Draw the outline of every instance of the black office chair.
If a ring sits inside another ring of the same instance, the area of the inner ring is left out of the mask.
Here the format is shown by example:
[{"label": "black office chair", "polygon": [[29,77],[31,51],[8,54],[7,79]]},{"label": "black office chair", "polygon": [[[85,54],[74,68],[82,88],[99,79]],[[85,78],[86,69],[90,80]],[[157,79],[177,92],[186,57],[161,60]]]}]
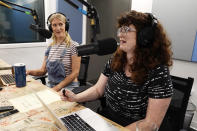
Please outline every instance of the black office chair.
[{"label": "black office chair", "polygon": [[183,129],[184,120],[187,107],[191,91],[194,79],[190,77],[186,78],[183,78],[175,76],[171,76],[174,90],[174,94],[173,94],[171,102],[166,114],[162,123],[160,127],[159,131],[179,131],[182,129]]},{"label": "black office chair", "polygon": [[[88,68],[90,56],[82,56],[81,59],[80,72],[79,73],[78,80],[80,84],[80,86],[85,86],[86,85],[87,75]],[[45,75],[42,75],[44,76],[35,76],[33,77],[35,80],[39,80],[43,83],[42,84],[46,85],[46,78],[49,76]]]},{"label": "black office chair", "polygon": [[75,94],[77,94],[84,91],[85,90],[91,87],[92,85],[87,84],[87,78],[88,68],[90,57],[91,56],[82,56],[81,59],[81,63],[80,70],[78,78],[78,80],[80,84],[80,85],[79,87],[72,90]]},{"label": "black office chair", "polygon": [[33,76],[32,78],[36,80],[40,80],[44,86],[45,84],[46,86],[46,77],[47,79],[48,75],[43,75],[41,76]]},{"label": "black office chair", "polygon": [[81,59],[80,72],[79,73],[78,80],[80,84],[80,86],[84,86],[87,85],[86,80],[87,82],[87,76],[88,68],[90,57],[91,56],[82,56]]}]

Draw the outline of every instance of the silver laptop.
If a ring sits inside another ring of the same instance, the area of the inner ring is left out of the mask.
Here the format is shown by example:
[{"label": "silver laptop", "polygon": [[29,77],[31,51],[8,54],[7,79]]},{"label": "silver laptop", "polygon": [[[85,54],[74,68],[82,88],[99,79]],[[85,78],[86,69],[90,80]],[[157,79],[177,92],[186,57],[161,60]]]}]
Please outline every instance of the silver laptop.
[{"label": "silver laptop", "polygon": [[87,108],[80,110],[76,112],[73,112],[69,114],[59,117],[57,117],[55,113],[43,102],[39,96],[35,93],[35,94],[42,104],[46,109],[54,120],[61,130],[65,131],[69,130],[67,131],[118,131],[118,128],[117,128],[113,125],[105,120],[99,115],[91,110],[92,109]]},{"label": "silver laptop", "polygon": [[0,79],[4,85],[11,85],[15,84],[15,79],[13,75],[11,74],[0,74]]}]

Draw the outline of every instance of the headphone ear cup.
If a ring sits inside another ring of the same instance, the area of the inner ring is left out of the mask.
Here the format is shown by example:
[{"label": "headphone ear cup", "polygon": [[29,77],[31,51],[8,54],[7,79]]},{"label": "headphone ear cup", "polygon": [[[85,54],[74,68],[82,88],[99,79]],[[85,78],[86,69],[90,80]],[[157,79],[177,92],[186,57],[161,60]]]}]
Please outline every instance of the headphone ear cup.
[{"label": "headphone ear cup", "polygon": [[152,27],[147,27],[143,29],[139,32],[138,31],[137,38],[137,44],[140,45],[138,46],[143,48],[146,47],[150,47],[153,43],[154,37],[154,33]]},{"label": "headphone ear cup", "polygon": [[69,23],[70,22],[66,21],[65,25],[65,29],[68,33],[69,27]]},{"label": "headphone ear cup", "polygon": [[53,32],[51,24],[50,23],[48,27],[49,31]]}]

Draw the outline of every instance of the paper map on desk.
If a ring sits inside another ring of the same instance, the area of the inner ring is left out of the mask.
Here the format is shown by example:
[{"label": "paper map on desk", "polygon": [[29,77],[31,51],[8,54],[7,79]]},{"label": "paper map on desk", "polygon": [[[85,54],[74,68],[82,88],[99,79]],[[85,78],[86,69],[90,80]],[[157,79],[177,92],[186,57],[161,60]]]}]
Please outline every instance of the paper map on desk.
[{"label": "paper map on desk", "polygon": [[[30,110],[42,107],[42,105],[35,95],[33,93],[23,96],[8,100],[13,104],[13,106],[21,112],[26,112]],[[60,100],[60,96],[57,94],[47,89],[42,91],[37,92],[37,95],[43,100],[45,104],[49,104],[53,102],[58,101]]]},{"label": "paper map on desk", "polygon": [[45,104],[49,104],[53,102],[61,100],[59,95],[52,91],[48,89],[45,89],[45,90],[37,92],[37,94],[42,100]]}]

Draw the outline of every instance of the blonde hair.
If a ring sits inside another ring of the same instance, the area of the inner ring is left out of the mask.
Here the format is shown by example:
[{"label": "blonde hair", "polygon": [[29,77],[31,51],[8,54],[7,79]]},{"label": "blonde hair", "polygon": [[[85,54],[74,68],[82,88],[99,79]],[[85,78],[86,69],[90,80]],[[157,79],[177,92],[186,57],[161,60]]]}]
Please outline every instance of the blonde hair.
[{"label": "blonde hair", "polygon": [[[50,25],[55,18],[56,18],[63,22],[64,23],[66,23],[67,19],[66,18],[63,14],[59,13],[55,13],[51,15],[49,19]],[[69,47],[71,43],[71,39],[72,40],[68,32],[66,30],[65,35],[65,37],[64,42],[67,48],[68,47]],[[56,44],[57,43],[56,36],[55,37],[54,33],[52,33],[52,37],[53,41],[50,45],[51,46]]]}]

